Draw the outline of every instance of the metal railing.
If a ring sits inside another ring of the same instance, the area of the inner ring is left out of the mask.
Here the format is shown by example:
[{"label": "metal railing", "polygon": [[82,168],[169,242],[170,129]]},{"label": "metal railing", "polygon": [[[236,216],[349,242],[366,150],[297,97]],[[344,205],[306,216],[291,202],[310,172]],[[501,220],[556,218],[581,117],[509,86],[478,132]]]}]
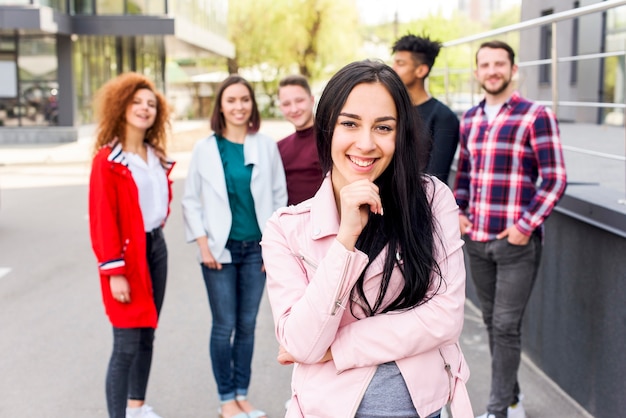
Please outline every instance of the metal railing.
[{"label": "metal railing", "polygon": [[[551,35],[550,58],[537,60],[518,62],[518,67],[526,67],[550,65],[550,78],[551,100],[547,101],[535,100],[538,102],[551,107],[553,112],[558,116],[560,107],[612,108],[621,111],[624,125],[624,143],[626,151],[626,104],[622,103],[559,100],[559,91],[560,85],[558,63],[574,62],[612,57],[626,57],[626,51],[601,52],[589,54],[566,56],[559,56],[557,47],[558,35],[556,23],[596,13],[602,12],[622,6],[626,6],[626,0],[607,0],[590,5],[580,7],[566,11],[547,15],[504,27],[461,38],[443,43],[445,65],[443,69],[432,71],[431,77],[443,76],[445,93],[444,100],[450,105],[451,89],[450,80],[452,74],[468,74],[471,79],[475,67],[474,54],[476,49],[474,43],[489,38],[495,38],[528,29],[539,28],[550,25]],[[468,67],[464,68],[450,68],[446,51],[458,46],[469,46],[473,52]],[[624,161],[624,177],[626,186],[626,157],[612,154],[603,153],[569,146],[568,150],[598,157]],[[470,81],[469,96],[471,105],[475,105],[475,99],[477,95],[476,83]],[[626,192],[624,199],[619,199],[619,203],[626,204]],[[626,97],[626,82],[624,82],[624,93],[623,97]],[[623,68],[626,72],[626,63]]]}]

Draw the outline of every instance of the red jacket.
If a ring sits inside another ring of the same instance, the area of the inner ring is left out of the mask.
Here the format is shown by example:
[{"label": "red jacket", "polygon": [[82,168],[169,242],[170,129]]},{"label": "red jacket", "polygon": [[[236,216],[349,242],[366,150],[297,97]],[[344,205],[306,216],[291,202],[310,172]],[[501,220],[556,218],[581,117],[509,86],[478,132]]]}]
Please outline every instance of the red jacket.
[{"label": "red jacket", "polygon": [[[137,188],[123,155],[121,145],[113,143],[100,149],[93,160],[89,188],[89,220],[92,247],[98,261],[103,302],[108,316],[113,326],[121,328],[151,327],[157,328],[157,313],[153,299],[152,286],[146,254],[146,237]],[[131,299],[131,303],[121,303],[114,299],[110,290],[109,279],[110,275],[124,275],[129,282]],[[169,176],[174,163],[169,161],[164,168],[168,177],[169,203],[172,198],[172,182]],[[168,203],[168,215],[170,210]]]}]

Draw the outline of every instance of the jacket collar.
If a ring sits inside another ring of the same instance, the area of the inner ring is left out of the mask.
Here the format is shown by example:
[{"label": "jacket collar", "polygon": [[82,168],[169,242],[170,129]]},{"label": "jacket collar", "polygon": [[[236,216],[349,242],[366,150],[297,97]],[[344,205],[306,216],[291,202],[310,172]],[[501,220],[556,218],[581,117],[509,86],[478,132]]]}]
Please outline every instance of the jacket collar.
[{"label": "jacket collar", "polygon": [[106,146],[112,149],[107,158],[108,161],[120,164],[127,167],[128,166],[128,162],[123,152],[122,144],[116,138]]},{"label": "jacket collar", "polygon": [[311,206],[311,236],[314,240],[338,234],[339,224],[340,221],[335,199],[333,189],[330,173],[326,176],[316,194],[309,203]]},{"label": "jacket collar", "polygon": [[[118,163],[128,168],[128,162],[123,152],[122,144],[116,138],[107,145],[111,150],[107,160],[111,162]],[[155,152],[160,161],[162,166],[168,174],[170,173],[173,168],[176,162],[168,158],[160,152]]]}]

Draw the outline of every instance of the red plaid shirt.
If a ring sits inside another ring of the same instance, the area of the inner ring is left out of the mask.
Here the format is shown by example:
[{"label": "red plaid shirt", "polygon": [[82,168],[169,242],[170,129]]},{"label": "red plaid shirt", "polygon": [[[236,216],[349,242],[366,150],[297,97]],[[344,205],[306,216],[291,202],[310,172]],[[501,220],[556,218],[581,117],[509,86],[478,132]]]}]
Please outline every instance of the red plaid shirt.
[{"label": "red plaid shirt", "polygon": [[469,238],[475,241],[487,241],[495,239],[497,234],[514,224],[523,234],[530,235],[536,230],[541,231],[541,227],[566,189],[566,174],[557,121],[553,113],[543,106],[524,99],[516,91],[501,108],[494,120],[489,124],[484,108],[485,101],[465,112],[460,122],[460,152],[454,192],[457,203],[462,213],[466,214],[473,223]]}]

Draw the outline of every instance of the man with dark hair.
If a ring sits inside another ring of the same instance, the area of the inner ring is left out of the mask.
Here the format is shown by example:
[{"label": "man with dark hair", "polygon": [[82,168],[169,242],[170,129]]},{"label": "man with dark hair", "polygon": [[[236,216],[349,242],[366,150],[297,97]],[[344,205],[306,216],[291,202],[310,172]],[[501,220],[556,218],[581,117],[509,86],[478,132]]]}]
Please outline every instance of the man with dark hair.
[{"label": "man with dark hair", "polygon": [[488,334],[491,357],[491,388],[486,413],[478,418],[525,418],[517,376],[521,357],[521,326],[524,312],[534,285],[542,251],[543,224],[566,189],[566,174],[557,120],[554,114],[544,106],[523,98],[514,89],[512,81],[517,71],[513,49],[505,42],[491,41],[481,44],[476,55],[475,77],[486,94],[481,102],[464,113],[460,123],[460,152],[454,193],[460,210],[459,215],[460,232],[464,237],[472,278]]},{"label": "man with dark hair", "polygon": [[297,204],[312,197],[317,191],[323,179],[323,175],[319,161],[315,135],[313,110],[315,101],[306,78],[300,75],[292,75],[284,78],[279,82],[278,96],[280,109],[286,119],[294,125],[296,131],[278,142],[278,146],[282,159],[286,177],[289,205]]},{"label": "man with dark hair", "polygon": [[458,118],[447,106],[431,96],[425,89],[425,82],[441,48],[441,43],[433,40],[426,36],[419,37],[411,34],[399,38],[392,47],[393,57],[393,68],[406,86],[416,110],[421,117],[428,132],[426,136],[431,142],[427,144],[428,156],[426,172],[437,177],[447,185],[451,166],[459,139],[459,123]]}]

